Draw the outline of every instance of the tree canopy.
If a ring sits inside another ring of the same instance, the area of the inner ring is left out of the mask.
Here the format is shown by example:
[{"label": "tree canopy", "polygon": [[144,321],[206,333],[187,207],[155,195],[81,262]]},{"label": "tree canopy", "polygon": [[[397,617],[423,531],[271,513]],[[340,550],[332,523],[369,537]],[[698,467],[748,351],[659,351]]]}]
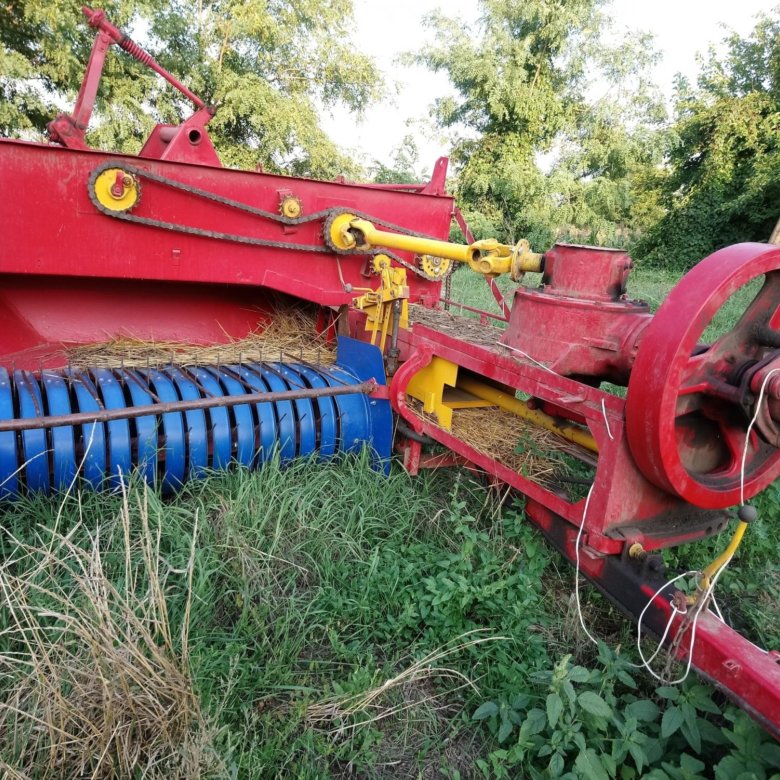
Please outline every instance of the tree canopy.
[{"label": "tree canopy", "polygon": [[[639,184],[663,154],[663,140],[651,132],[665,119],[660,97],[646,80],[647,66],[654,56],[649,36],[634,36],[610,48],[603,39],[608,23],[601,11],[602,0],[483,0],[479,32],[475,37],[457,21],[438,14],[428,19],[437,41],[417,58],[433,69],[447,73],[458,95],[436,101],[435,114],[440,126],[454,129],[453,163],[457,172],[457,193],[477,233],[500,234],[510,240],[525,236],[542,249],[559,237],[624,243],[633,230],[655,213],[654,203],[641,203]],[[588,100],[588,85],[598,75],[607,92],[598,100]]]},{"label": "tree canopy", "polygon": [[[318,112],[322,107],[359,112],[380,88],[380,77],[370,58],[357,52],[350,42],[351,0],[307,0],[248,3],[238,0],[200,0],[195,4],[174,0],[114,0],[103,4],[110,19],[142,44],[154,57],[208,103],[220,106],[209,131],[225,163],[245,167],[263,166],[269,170],[324,177],[354,172],[354,166],[319,127]],[[8,0],[0,10],[0,134],[33,137],[43,132],[47,121],[74,99],[94,36],[76,4],[59,0]],[[135,152],[155,121],[180,121],[191,109],[181,97],[149,70],[114,47],[107,60],[89,140],[97,146]]]},{"label": "tree canopy", "polygon": [[673,132],[677,140],[670,152],[666,172],[656,181],[665,213],[637,244],[636,253],[650,263],[686,269],[716,249],[745,240],[766,241],[780,215],[780,19],[764,15],[746,39],[734,34],[728,36],[725,54],[719,57],[712,50],[703,64],[696,88],[683,79],[677,81]]}]

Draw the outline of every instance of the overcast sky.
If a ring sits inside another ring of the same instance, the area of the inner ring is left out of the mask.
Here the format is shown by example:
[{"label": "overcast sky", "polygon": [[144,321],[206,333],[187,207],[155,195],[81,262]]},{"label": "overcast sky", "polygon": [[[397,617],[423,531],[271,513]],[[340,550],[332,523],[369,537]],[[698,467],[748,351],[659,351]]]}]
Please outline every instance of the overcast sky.
[{"label": "overcast sky", "polygon": [[[420,150],[422,167],[429,170],[437,157],[448,153],[447,142],[426,123],[428,108],[436,96],[453,93],[446,76],[429,73],[426,69],[405,67],[398,63],[398,54],[420,48],[430,40],[431,32],[422,25],[422,16],[441,7],[451,16],[458,15],[472,25],[477,15],[476,0],[353,0],[356,20],[355,39],[361,49],[371,57],[384,74],[391,94],[379,105],[372,106],[361,123],[352,116],[323,116],[325,129],[341,147],[349,151],[365,166],[375,160],[389,162],[392,151],[408,133],[414,134]],[[657,47],[664,55],[656,71],[656,82],[666,93],[670,92],[674,74],[680,72],[693,78],[697,73],[696,54],[707,50],[709,43],[719,42],[725,36],[724,27],[746,35],[753,27],[756,14],[777,7],[778,0],[613,0],[610,8],[616,27],[645,30],[654,34]]]}]

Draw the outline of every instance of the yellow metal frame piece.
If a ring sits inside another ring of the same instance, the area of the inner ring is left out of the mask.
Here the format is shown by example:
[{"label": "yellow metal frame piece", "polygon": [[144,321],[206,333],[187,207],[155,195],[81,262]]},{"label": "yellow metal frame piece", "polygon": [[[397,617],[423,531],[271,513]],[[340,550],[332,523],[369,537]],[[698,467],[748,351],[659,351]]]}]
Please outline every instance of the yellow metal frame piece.
[{"label": "yellow metal frame piece", "polygon": [[435,355],[430,364],[416,373],[412,378],[407,388],[408,395],[421,401],[424,413],[435,415],[440,426],[448,430],[452,427],[453,411],[460,408],[474,408],[497,407],[531,423],[545,429],[594,453],[598,453],[598,446],[593,436],[587,429],[573,423],[562,422],[538,409],[529,409],[525,402],[499,388],[468,376],[459,376],[459,366]]},{"label": "yellow metal frame piece", "polygon": [[408,303],[409,291],[405,269],[393,267],[389,257],[379,254],[373,260],[374,269],[380,276],[380,286],[375,290],[369,290],[354,300],[355,306],[366,313],[365,329],[372,333],[371,344],[376,345],[379,339],[379,348],[384,351],[388,334],[392,332],[395,317],[394,304],[398,299],[402,301],[398,326],[405,329],[409,328],[408,317]]},{"label": "yellow metal frame piece", "polygon": [[448,430],[452,428],[452,418],[454,409],[463,408],[488,407],[493,403],[475,397],[457,388],[458,365],[435,355],[429,364],[414,375],[407,386],[407,394],[423,403],[423,413],[435,416],[440,426]]}]

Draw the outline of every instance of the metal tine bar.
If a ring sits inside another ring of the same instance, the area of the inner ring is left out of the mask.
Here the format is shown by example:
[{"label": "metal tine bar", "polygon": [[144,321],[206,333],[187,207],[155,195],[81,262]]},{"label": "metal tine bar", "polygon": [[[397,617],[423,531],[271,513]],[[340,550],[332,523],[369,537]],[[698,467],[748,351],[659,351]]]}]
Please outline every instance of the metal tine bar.
[{"label": "metal tine bar", "polygon": [[32,399],[36,414],[39,418],[43,416],[43,412],[38,401],[37,394],[34,392],[33,387],[34,380],[29,377],[34,375],[32,373],[24,369],[20,371],[21,381],[26,387]]},{"label": "metal tine bar", "polygon": [[183,373],[188,380],[192,382],[205,397],[215,397],[213,393],[203,386],[195,375],[191,372],[190,367],[182,365],[178,365],[171,368],[176,368]]},{"label": "metal tine bar", "polygon": [[244,379],[240,372],[236,372],[232,367],[227,365],[221,366],[221,370],[237,381],[247,390],[251,392],[254,390],[251,385]]},{"label": "metal tine bar", "polygon": [[327,374],[329,378],[340,385],[347,385],[344,379],[335,375],[335,373],[331,370],[329,366],[312,366],[322,373]]},{"label": "metal tine bar", "polygon": [[148,378],[148,373],[145,378],[145,382],[141,380],[140,376],[135,369],[127,369],[122,376],[125,377],[134,383],[145,392],[157,403],[162,403],[161,399],[156,394],[152,389],[151,384]]},{"label": "metal tine bar", "polygon": [[335,396],[351,394],[370,394],[377,389],[377,385],[373,380],[357,384],[326,388],[310,388],[276,392],[260,393],[255,392],[239,395],[142,405],[117,409],[108,409],[70,414],[21,419],[0,420],[0,432],[31,430],[135,418],[145,416],[160,415],[172,412],[235,406],[250,403],[293,401],[328,396]]},{"label": "metal tine bar", "polygon": [[89,394],[93,399],[101,410],[105,408],[101,398],[100,397],[95,384],[88,371],[81,371],[76,378],[86,389]]},{"label": "metal tine bar", "polygon": [[[275,368],[273,364],[269,363],[270,364],[262,364],[267,370],[275,375],[279,378],[291,385],[302,388],[305,386],[292,379],[285,376],[283,372]],[[278,365],[285,365],[281,360]]]}]

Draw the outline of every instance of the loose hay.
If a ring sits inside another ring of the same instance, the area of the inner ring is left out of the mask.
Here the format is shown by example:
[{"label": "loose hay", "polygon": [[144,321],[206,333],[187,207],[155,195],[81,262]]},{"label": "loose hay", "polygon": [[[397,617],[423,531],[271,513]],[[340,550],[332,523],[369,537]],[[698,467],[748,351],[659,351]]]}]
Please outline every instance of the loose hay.
[{"label": "loose hay", "polygon": [[[573,454],[577,447],[551,432],[534,425],[499,407],[454,409],[451,433],[480,453],[497,461],[527,478],[544,485],[553,485],[561,473],[563,465],[560,458],[561,453]],[[415,399],[407,399],[408,408],[418,417],[440,427],[436,418],[423,412],[421,403]]]},{"label": "loose hay", "polygon": [[265,328],[251,333],[244,338],[221,344],[202,345],[173,341],[159,341],[122,337],[97,343],[75,346],[65,350],[71,367],[82,370],[97,367],[111,368],[157,366],[173,363],[185,366],[271,361],[295,361],[318,364],[329,364],[335,361],[335,346],[327,343],[324,334],[316,334],[314,314],[296,306],[274,311],[272,320]]}]

